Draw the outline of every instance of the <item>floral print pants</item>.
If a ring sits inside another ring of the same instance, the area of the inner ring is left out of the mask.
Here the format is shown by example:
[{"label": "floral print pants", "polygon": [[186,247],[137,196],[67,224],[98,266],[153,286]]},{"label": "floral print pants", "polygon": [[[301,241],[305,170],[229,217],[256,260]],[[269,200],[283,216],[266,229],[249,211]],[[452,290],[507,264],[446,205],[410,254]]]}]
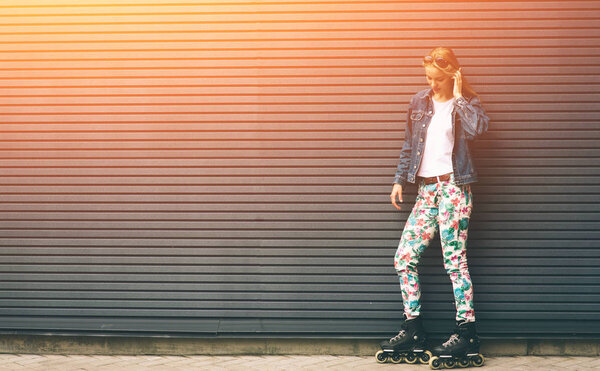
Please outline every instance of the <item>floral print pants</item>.
[{"label": "floral print pants", "polygon": [[439,228],[445,268],[451,280],[454,292],[457,321],[475,321],[472,284],[467,265],[466,244],[470,214],[472,209],[472,197],[470,186],[456,186],[452,176],[450,180],[427,185],[420,183],[415,205],[406,223],[395,257],[394,264],[399,276],[404,306],[404,312],[409,319],[419,316],[421,307],[420,302],[420,288],[417,267],[420,257],[432,239]]}]

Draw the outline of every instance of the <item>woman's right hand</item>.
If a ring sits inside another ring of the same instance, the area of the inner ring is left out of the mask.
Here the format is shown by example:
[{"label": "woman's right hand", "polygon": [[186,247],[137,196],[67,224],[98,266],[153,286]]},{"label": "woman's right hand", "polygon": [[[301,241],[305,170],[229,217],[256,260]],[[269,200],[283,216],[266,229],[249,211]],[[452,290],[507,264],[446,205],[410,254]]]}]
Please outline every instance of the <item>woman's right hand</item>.
[{"label": "woman's right hand", "polygon": [[399,200],[399,204],[403,202],[402,197],[402,188],[401,184],[395,183],[393,187],[392,191],[390,195],[391,201],[395,208],[399,210],[401,210],[401,206],[399,205],[397,201]]}]

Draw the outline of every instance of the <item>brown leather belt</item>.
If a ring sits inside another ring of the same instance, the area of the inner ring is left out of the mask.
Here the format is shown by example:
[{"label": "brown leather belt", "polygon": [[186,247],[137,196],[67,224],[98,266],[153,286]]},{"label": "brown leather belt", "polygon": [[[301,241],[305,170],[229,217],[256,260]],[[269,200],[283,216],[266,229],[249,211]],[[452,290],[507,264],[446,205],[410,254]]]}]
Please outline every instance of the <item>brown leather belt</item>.
[{"label": "brown leather belt", "polygon": [[438,176],[430,177],[418,177],[423,183],[427,185],[450,180],[451,178],[452,173],[449,173]]}]

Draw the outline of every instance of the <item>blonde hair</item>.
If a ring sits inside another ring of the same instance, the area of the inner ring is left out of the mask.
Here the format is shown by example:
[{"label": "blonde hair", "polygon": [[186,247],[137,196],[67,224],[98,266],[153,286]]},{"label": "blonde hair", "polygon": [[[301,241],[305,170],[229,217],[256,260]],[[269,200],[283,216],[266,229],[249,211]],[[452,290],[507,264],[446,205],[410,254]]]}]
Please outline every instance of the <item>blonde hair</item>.
[{"label": "blonde hair", "polygon": [[[441,71],[448,76],[453,77],[454,75],[461,67],[452,49],[445,47],[436,47],[429,52],[428,56],[432,57],[435,62],[436,58],[441,58],[448,62],[448,65],[444,68],[440,67],[436,62],[430,64],[435,67]],[[462,78],[462,85],[463,95],[465,92],[473,96],[478,96],[477,92],[473,89],[464,76]],[[430,65],[424,61],[423,64],[424,67]]]}]

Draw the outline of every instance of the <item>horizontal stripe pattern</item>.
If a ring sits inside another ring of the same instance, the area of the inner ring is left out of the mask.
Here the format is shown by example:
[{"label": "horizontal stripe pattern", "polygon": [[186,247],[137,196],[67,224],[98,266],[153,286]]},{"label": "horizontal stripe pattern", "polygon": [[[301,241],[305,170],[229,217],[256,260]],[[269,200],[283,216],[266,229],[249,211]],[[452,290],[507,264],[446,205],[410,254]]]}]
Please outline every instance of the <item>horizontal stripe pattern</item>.
[{"label": "horizontal stripe pattern", "polygon": [[[265,336],[382,337],[396,331],[403,306],[391,258],[414,198],[414,187],[409,187],[403,212],[394,212],[388,197],[404,133],[407,104],[413,94],[426,87],[420,60],[433,46],[445,45],[454,48],[472,85],[480,94],[491,119],[490,131],[473,145],[481,180],[474,186],[475,208],[469,241],[469,262],[475,285],[477,315],[483,337],[588,337],[598,334],[600,258],[597,247],[599,238],[600,77],[600,4],[596,1],[375,1],[305,0],[257,2],[230,0],[224,2],[183,0],[173,3],[157,0],[27,1],[7,1],[0,5],[0,315],[3,330],[23,333],[146,334],[206,336]],[[421,267],[427,328],[437,337],[453,327],[452,286],[444,273],[437,241],[425,254]]]}]

